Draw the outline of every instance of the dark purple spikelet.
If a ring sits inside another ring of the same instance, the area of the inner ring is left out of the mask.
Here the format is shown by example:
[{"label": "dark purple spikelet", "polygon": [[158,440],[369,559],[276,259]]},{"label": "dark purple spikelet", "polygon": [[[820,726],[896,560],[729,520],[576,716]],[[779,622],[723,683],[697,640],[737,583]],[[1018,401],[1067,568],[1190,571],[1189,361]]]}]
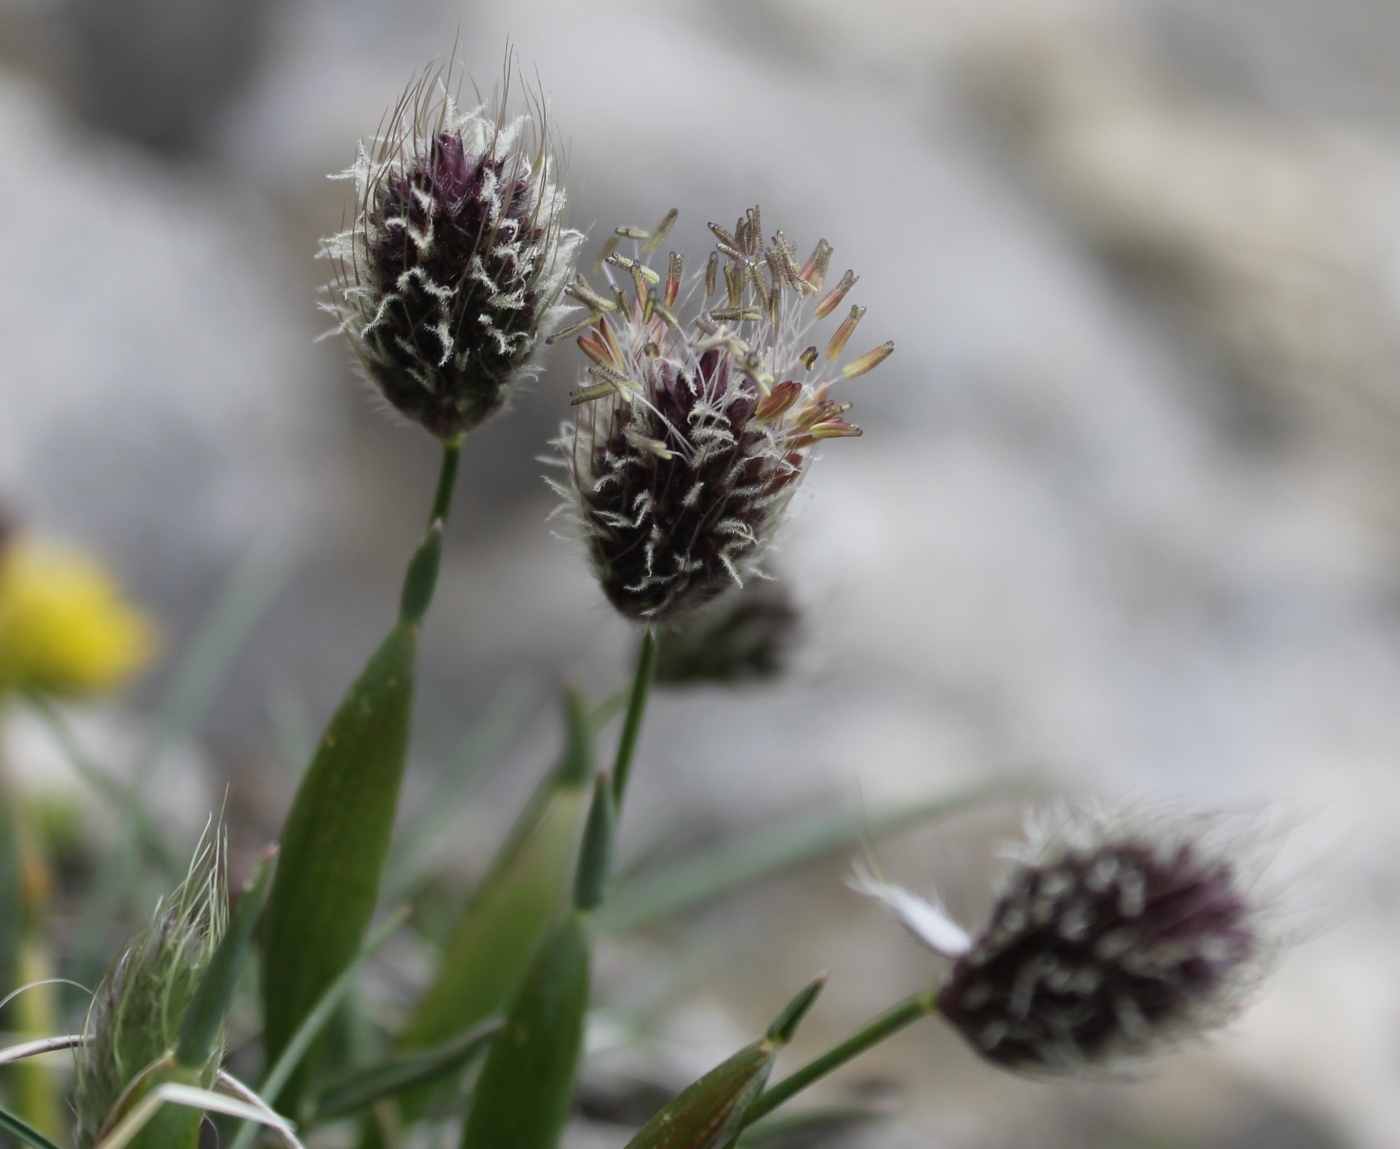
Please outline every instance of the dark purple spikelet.
[{"label": "dark purple spikelet", "polygon": [[645,243],[635,261],[608,250],[604,260],[629,291],[615,283],[602,295],[580,280],[566,291],[592,313],[569,331],[592,362],[589,383],[573,394],[581,414],[559,441],[572,482],[560,489],[573,505],[606,597],[625,616],[641,621],[664,621],[703,606],[758,572],[758,564],[819,440],[860,434],[840,416],[850,407],[827,397],[833,381],[866,373],[890,354],[890,343],[829,375],[864,310],[859,308],[832,335],[821,358],[816,346],[800,347],[812,320],[830,315],[855,281],[850,273],[809,312],[805,305],[822,290],[831,250],[823,240],[804,267],[780,231],[765,244],[756,207],[730,232],[711,224],[720,241],[704,272],[691,279],[688,320],[676,314],[682,288],[682,258],[672,252],[664,280],[646,264],[676,217],[673,211],[653,237],[634,228],[618,228],[619,234]]},{"label": "dark purple spikelet", "polygon": [[328,306],[351,341],[363,370],[394,408],[445,441],[462,435],[496,412],[561,312],[557,302],[581,237],[561,227],[564,193],[553,183],[553,164],[543,132],[533,146],[521,138],[529,120],[459,110],[443,88],[428,98],[439,77],[427,76],[409,91],[371,152],[365,148],[349,173],[357,183],[358,211],[352,227],[326,241],[324,252],[340,269]]},{"label": "dark purple spikelet", "polygon": [[1052,847],[1039,859],[1015,864],[986,929],[956,962],[940,994],[939,1010],[985,1058],[1008,1068],[1036,1072],[1067,1072],[1145,1057],[1229,1018],[1262,953],[1257,911],[1240,888],[1233,865],[1189,840],[1155,841],[1148,837],[1127,836],[1081,845]]},{"label": "dark purple spikelet", "polygon": [[730,591],[713,604],[686,615],[661,631],[655,678],[657,686],[679,686],[698,683],[746,684],[779,678],[787,669],[792,650],[799,640],[803,615],[784,585],[770,581],[755,580],[738,590]]}]

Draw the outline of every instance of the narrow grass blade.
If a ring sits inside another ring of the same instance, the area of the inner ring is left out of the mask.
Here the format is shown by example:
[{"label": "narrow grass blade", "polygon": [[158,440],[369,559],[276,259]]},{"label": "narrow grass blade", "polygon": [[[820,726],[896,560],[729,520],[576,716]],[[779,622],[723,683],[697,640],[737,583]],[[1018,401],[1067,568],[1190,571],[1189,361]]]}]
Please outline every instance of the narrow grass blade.
[{"label": "narrow grass blade", "polygon": [[628,1144],[627,1149],[725,1149],[738,1137],[750,1104],[761,1094],[780,1050],[787,1045],[826,983],[825,974],[808,983],[779,1013],[762,1039],[744,1048],[682,1091],[641,1129]]},{"label": "narrow grass blade", "polygon": [[316,1103],[313,1119],[318,1122],[344,1116],[365,1108],[380,1100],[430,1084],[459,1069],[484,1050],[503,1024],[499,1019],[492,1019],[431,1050],[395,1055],[377,1063],[355,1069],[331,1079],[322,1086]]},{"label": "narrow grass blade", "polygon": [[577,695],[565,697],[566,746],[555,769],[545,778],[513,826],[485,878],[467,902],[443,956],[436,979],[425,994],[405,1028],[401,1043],[404,1048],[419,1048],[443,1042],[502,1010],[519,984],[529,960],[567,895],[585,803],[592,785],[594,725]]},{"label": "narrow grass blade", "polygon": [[396,624],[346,695],[302,781],[283,829],[280,858],[267,909],[263,951],[264,1045],[268,1064],[277,1063],[313,1006],[353,959],[376,906],[381,869],[390,843],[409,736],[416,656],[416,628]]},{"label": "narrow grass blade", "polygon": [[[149,1127],[165,1106],[176,1106],[195,1111],[193,1125],[196,1135],[204,1112],[212,1112],[243,1119],[273,1128],[291,1149],[303,1149],[290,1124],[269,1109],[202,1088],[176,1083],[166,1083],[155,1088],[97,1145],[95,1149],[125,1149],[143,1135],[152,1132]],[[152,1142],[151,1149],[170,1149],[170,1146]]]},{"label": "narrow grass blade", "polygon": [[7,1132],[32,1149],[63,1149],[59,1145],[19,1117],[0,1107],[0,1128]]},{"label": "narrow grass blade", "polygon": [[639,927],[662,917],[688,910],[756,881],[814,860],[857,847],[862,841],[877,838],[995,800],[1015,791],[1015,781],[998,780],[946,795],[892,805],[873,811],[843,811],[802,818],[744,835],[641,877],[621,882],[597,915],[597,927],[607,932]]},{"label": "narrow grass blade", "polygon": [[590,980],[590,944],[583,915],[573,911],[566,913],[544,938],[507,1012],[504,1028],[493,1042],[476,1087],[473,1104],[463,1132],[461,1149],[555,1149],[568,1116],[582,1043]]},{"label": "narrow grass blade", "polygon": [[286,582],[291,570],[285,554],[268,543],[254,544],[230,575],[214,604],[180,658],[172,674],[168,690],[157,711],[150,741],[136,775],[136,787],[139,794],[167,752],[194,734],[235,657]]}]

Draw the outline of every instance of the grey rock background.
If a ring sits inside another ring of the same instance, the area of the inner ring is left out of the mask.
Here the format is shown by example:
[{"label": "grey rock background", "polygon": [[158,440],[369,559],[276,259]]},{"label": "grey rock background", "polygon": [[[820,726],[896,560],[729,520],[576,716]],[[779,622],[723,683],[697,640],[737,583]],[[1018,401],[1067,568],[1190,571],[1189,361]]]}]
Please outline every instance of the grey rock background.
[{"label": "grey rock background", "polygon": [[[688,4],[294,0],[275,6],[178,2],[108,5],[0,2],[0,228],[8,273],[0,284],[0,498],[40,528],[101,547],[180,641],[246,548],[267,539],[295,558],[297,574],[238,667],[205,732],[253,827],[273,828],[292,783],[276,760],[270,699],[320,723],[382,627],[433,476],[431,443],[381,418],[333,344],[317,344],[315,240],[340,222],[344,185],[327,183],[415,70],[453,45],[485,88],[499,75],[506,37],[543,84],[569,151],[574,220],[597,234],[680,207],[677,244],[701,253],[705,223],[761,201],[767,221],[804,244],[823,234],[861,275],[862,337],[898,341],[896,357],[849,389],[866,437],[832,447],[814,473],[779,560],[811,611],[813,640],[798,678],[757,696],[710,692],[660,698],[645,736],[628,832],[637,851],[670,833],[693,839],[821,800],[876,801],[1030,764],[1067,789],[1187,799],[1259,812],[1286,879],[1285,928],[1302,936],[1269,996],[1211,1051],[1175,1058],[1139,1085],[1048,1086],[997,1077],[930,1025],[879,1051],[847,1079],[886,1075],[911,1087],[910,1106],[884,1143],[956,1146],[1393,1146],[1400,1137],[1400,784],[1400,622],[1397,612],[1397,125],[1399,25],[1380,0],[1216,0],[887,0]],[[577,552],[551,536],[535,458],[565,409],[575,363],[563,347],[515,409],[469,442],[442,593],[431,620],[412,803],[501,682],[517,677],[542,693],[564,672],[602,693],[623,673],[631,638],[606,612]],[[609,953],[602,980],[619,1000],[675,975],[685,992],[661,1033],[679,1068],[698,1071],[739,1042],[814,968],[832,970],[831,988],[803,1040],[816,1047],[930,976],[926,957],[842,886],[835,866],[771,884],[661,939]],[[890,845],[885,867],[972,918],[984,903],[994,841],[1014,820],[997,813]],[[468,871],[489,851],[493,825],[545,761],[552,732],[547,721],[518,740],[457,828],[450,862]],[[100,40],[102,69],[74,65]],[[689,954],[679,975],[658,954]],[[149,707],[160,673],[132,701]]]}]

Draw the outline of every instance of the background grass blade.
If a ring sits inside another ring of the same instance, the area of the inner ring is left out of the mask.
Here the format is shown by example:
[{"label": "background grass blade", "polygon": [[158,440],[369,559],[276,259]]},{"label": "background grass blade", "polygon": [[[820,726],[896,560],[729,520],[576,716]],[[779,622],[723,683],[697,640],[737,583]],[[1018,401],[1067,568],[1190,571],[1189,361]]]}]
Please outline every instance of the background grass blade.
[{"label": "background grass blade", "polygon": [[921,800],[894,804],[871,811],[859,810],[820,814],[752,832],[636,878],[622,881],[596,916],[598,929],[612,932],[635,927],[692,908],[754,882],[816,859],[853,849],[863,842],[1008,796],[1025,783],[1004,779]]},{"label": "background grass blade", "polygon": [[[437,1045],[503,1011],[522,981],[531,958],[566,899],[594,768],[592,751],[597,712],[589,716],[576,693],[565,695],[566,745],[557,765],[544,779],[509,832],[484,880],[468,901],[446,947],[436,977],[412,1014],[399,1040],[402,1050]],[[427,1097],[419,1093],[402,1099],[404,1113],[410,1118],[419,1114]]]},{"label": "background grass blade", "polygon": [[64,1149],[55,1142],[17,1116],[0,1107],[0,1128],[33,1149]]},{"label": "background grass blade", "polygon": [[150,740],[136,774],[136,790],[141,791],[165,756],[174,747],[194,736],[231,664],[288,579],[291,567],[284,552],[267,543],[254,544],[227,579],[216,601],[183,652],[171,676],[169,686],[156,714]]},{"label": "background grass blade", "polygon": [[492,1019],[431,1050],[398,1054],[371,1065],[354,1069],[328,1080],[320,1089],[312,1119],[318,1122],[351,1114],[376,1102],[431,1083],[462,1068],[485,1048],[503,1024],[499,1019]]}]

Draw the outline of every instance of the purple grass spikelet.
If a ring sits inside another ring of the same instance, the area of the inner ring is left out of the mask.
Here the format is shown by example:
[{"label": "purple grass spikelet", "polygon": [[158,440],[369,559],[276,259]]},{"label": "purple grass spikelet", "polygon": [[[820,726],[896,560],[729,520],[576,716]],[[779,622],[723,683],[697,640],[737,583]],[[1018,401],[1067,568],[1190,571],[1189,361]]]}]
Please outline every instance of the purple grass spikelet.
[{"label": "purple grass spikelet", "polygon": [[349,227],[324,241],[321,254],[337,268],[325,307],[348,337],[363,372],[395,409],[446,442],[471,430],[502,407],[514,382],[529,372],[532,353],[569,308],[561,305],[560,293],[571,274],[581,235],[562,226],[565,199],[540,99],[533,100],[535,114],[508,118],[505,93],[495,106],[462,110],[449,92],[450,69],[420,76],[391,111],[381,134],[360,147],[355,164],[339,177],[355,180],[357,213]]},{"label": "purple grass spikelet", "polygon": [[926,945],[954,961],[939,993],[938,1010],[984,1058],[1005,1068],[1039,1074],[1073,1074],[1124,1068],[1189,1042],[1230,1021],[1259,982],[1277,947],[1265,922],[1266,915],[1231,850],[1212,841],[1199,817],[1137,816],[1082,810],[1055,812],[1033,825],[1030,844],[1014,854],[989,921],[979,933],[967,935],[939,908],[899,888],[858,873],[857,888],[884,901]]},{"label": "purple grass spikelet", "polygon": [[[839,364],[863,307],[831,335],[821,356],[812,326],[834,309],[856,279],[849,271],[835,290],[821,295],[833,249],[823,240],[804,264],[780,230],[766,240],[756,206],[731,231],[711,223],[717,242],[704,269],[686,278],[681,255],[670,252],[664,275],[650,266],[676,216],[672,211],[655,233],[620,227],[599,264],[610,284],[601,293],[580,279],[565,291],[590,314],[556,339],[574,335],[591,362],[586,383],[572,395],[580,413],[558,442],[571,481],[558,486],[575,512],[606,597],[624,616],[644,622],[668,621],[761,574],[759,563],[820,440],[860,435],[860,429],[841,417],[851,404],[829,397],[833,383],[868,372],[893,350],[889,343],[843,367]],[[617,238],[636,243],[635,258],[616,251]]]}]

